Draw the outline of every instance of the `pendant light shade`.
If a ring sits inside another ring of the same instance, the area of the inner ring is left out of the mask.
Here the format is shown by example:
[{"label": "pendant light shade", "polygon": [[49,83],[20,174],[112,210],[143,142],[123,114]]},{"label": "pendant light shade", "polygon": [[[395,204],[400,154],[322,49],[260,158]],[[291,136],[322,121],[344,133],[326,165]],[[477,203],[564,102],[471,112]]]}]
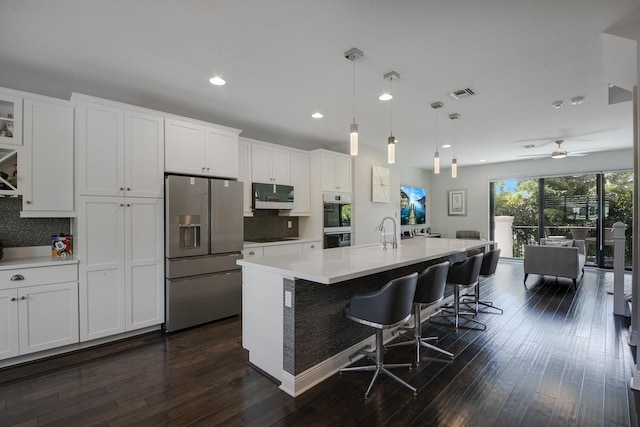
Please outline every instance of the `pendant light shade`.
[{"label": "pendant light shade", "polygon": [[394,164],[395,162],[395,142],[396,142],[395,138],[392,134],[388,139],[388,163],[390,164]]},{"label": "pendant light shade", "polygon": [[431,106],[436,112],[436,121],[435,125],[436,131],[435,145],[434,162],[434,174],[440,174],[440,160],[438,148],[438,110],[443,107],[444,103],[438,101],[431,104]]},{"label": "pendant light shade", "polygon": [[453,178],[457,178],[458,167],[457,163],[457,159],[455,153],[456,142],[455,133],[455,120],[459,119],[461,115],[457,113],[453,113],[449,115],[449,117],[453,122],[453,157],[451,167],[451,177]]},{"label": "pendant light shade", "polygon": [[350,154],[355,157],[358,153],[358,126],[355,122],[351,124],[350,131]]},{"label": "pendant light shade", "polygon": [[391,164],[395,163],[395,156],[396,140],[393,134],[393,105],[392,82],[395,77],[396,79],[400,77],[398,73],[394,71],[392,71],[385,74],[383,78],[390,81],[390,89],[389,94],[391,97],[389,98],[390,102],[390,129],[391,127],[390,137],[388,137],[388,144],[387,148],[388,154],[388,163]]},{"label": "pendant light shade", "polygon": [[356,122],[355,105],[356,86],[355,67],[355,62],[363,56],[363,52],[355,47],[344,53],[346,58],[353,62],[353,122],[350,127],[350,154],[355,157],[358,153],[358,126]]}]

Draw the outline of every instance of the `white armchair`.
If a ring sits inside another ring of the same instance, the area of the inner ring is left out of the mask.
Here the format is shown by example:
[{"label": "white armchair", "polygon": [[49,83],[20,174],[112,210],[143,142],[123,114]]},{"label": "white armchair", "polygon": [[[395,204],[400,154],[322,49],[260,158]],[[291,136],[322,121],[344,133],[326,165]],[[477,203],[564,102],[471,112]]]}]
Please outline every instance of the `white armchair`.
[{"label": "white armchair", "polygon": [[528,245],[524,247],[524,284],[526,288],[526,281],[529,274],[549,275],[559,277],[571,278],[575,289],[577,289],[577,279],[584,274],[585,254],[585,244],[584,240],[575,240],[566,242],[567,246],[559,245],[559,242],[550,241],[547,239],[541,239],[540,245]]}]

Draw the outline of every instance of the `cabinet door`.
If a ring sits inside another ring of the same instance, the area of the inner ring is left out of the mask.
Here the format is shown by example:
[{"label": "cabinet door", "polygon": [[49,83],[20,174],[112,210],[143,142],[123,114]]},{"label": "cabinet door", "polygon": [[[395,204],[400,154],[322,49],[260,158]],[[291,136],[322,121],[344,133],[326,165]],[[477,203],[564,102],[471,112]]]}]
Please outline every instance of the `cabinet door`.
[{"label": "cabinet door", "polygon": [[164,321],[164,275],[163,252],[163,199],[127,198],[125,209],[125,227],[124,231],[126,252],[125,261],[125,323],[127,331],[160,324]]},{"label": "cabinet door", "polygon": [[337,191],[336,172],[336,164],[335,157],[325,153],[322,153],[321,157],[322,177],[322,191],[333,192]]},{"label": "cabinet door", "polygon": [[189,174],[197,174],[201,175],[205,174],[205,161],[204,157],[205,133],[204,126],[191,122],[173,119],[165,119],[165,171]]},{"label": "cabinet door", "polygon": [[252,144],[251,149],[251,176],[253,182],[262,183],[274,183],[271,173],[271,150],[269,147],[257,144]]},{"label": "cabinet door", "polygon": [[294,188],[294,207],[291,213],[298,215],[310,215],[310,158],[309,154],[292,151],[290,155],[291,175],[291,184]]},{"label": "cabinet door", "polygon": [[351,157],[336,157],[335,161],[336,163],[336,190],[340,192],[351,192]]},{"label": "cabinet door", "polygon": [[14,288],[7,290],[0,290],[0,360],[17,356],[19,355],[18,322],[18,307],[17,292]]},{"label": "cabinet door", "polygon": [[125,192],[126,196],[145,197],[163,197],[164,155],[164,121],[162,117],[137,112],[125,111],[125,164],[124,168],[125,174]]},{"label": "cabinet door", "polygon": [[124,114],[122,109],[93,103],[85,101],[79,101],[76,108],[76,150],[78,195],[87,195],[115,196],[124,194],[124,175],[123,171],[124,157]]},{"label": "cabinet door", "polygon": [[4,131],[4,134],[0,134],[0,144],[23,145],[22,134],[23,125],[22,120],[22,98],[9,95],[6,95],[0,90],[0,131]]},{"label": "cabinet door", "polygon": [[26,354],[71,344],[78,343],[78,282],[71,282],[22,288],[18,289],[19,334],[20,354]]},{"label": "cabinet door", "polygon": [[251,145],[245,142],[240,141],[238,149],[238,180],[243,183],[243,216],[253,216],[252,205],[252,189],[251,166]]},{"label": "cabinet door", "polygon": [[20,173],[24,178],[22,182],[23,200],[23,216],[27,216],[31,213],[39,212],[48,216],[70,216],[73,210],[73,140],[73,108],[70,106],[26,99],[24,103],[24,149],[21,164]]},{"label": "cabinet door", "polygon": [[206,136],[205,146],[206,168],[207,175],[226,178],[238,178],[238,136],[224,133],[214,128],[205,128]]},{"label": "cabinet door", "polygon": [[290,185],[291,181],[290,164],[290,151],[274,148],[271,151],[271,173],[275,183],[277,184]]},{"label": "cabinet door", "polygon": [[77,239],[78,247],[77,256],[79,260],[80,341],[86,341],[111,335],[125,331],[124,316],[124,209],[124,198],[110,197],[81,197],[78,203],[78,234]]}]

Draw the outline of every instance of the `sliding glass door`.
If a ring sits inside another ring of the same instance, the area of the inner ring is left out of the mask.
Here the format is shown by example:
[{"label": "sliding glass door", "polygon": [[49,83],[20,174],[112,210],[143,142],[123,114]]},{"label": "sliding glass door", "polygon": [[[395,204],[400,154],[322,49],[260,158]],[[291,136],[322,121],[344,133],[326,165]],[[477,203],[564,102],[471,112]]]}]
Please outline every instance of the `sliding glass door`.
[{"label": "sliding glass door", "polygon": [[[611,268],[613,264],[613,243],[611,227],[616,222],[622,222],[628,225],[625,259],[625,267],[631,268],[632,202],[633,175],[632,171],[597,173],[541,178],[509,179],[491,182],[491,239],[503,242],[513,241],[513,257],[522,257],[524,245],[537,242],[543,237],[552,237],[585,240],[587,253],[587,264]],[[500,227],[504,217],[513,222],[511,228]],[[501,236],[506,233],[511,236]]]}]

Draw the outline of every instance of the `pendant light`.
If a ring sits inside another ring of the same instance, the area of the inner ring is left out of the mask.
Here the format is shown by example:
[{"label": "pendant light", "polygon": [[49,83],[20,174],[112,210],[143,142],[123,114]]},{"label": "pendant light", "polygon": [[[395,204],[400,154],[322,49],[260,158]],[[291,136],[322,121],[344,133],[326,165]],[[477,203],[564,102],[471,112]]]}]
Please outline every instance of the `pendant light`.
[{"label": "pendant light", "polygon": [[390,81],[390,90],[389,94],[390,96],[389,100],[391,101],[390,108],[390,127],[391,129],[390,136],[388,139],[388,163],[391,164],[395,163],[395,152],[396,140],[393,134],[393,111],[392,107],[393,103],[392,82],[394,78],[398,78],[400,77],[398,73],[394,71],[384,74],[383,78]]},{"label": "pendant light", "polygon": [[344,53],[346,58],[353,62],[353,122],[350,126],[350,154],[355,157],[358,153],[358,126],[356,122],[355,115],[355,100],[356,88],[355,65],[356,61],[363,56],[363,52],[355,47]]},{"label": "pendant light", "polygon": [[[457,160],[455,154],[455,145],[456,147],[455,138],[455,120],[453,123],[453,157],[451,167],[451,177],[453,178],[457,178]],[[449,119],[454,120],[460,118],[460,114],[456,113],[453,113],[449,115]]]},{"label": "pendant light", "polygon": [[440,163],[438,139],[438,110],[443,107],[444,103],[438,101],[431,104],[431,106],[436,112],[436,123],[435,127],[436,131],[435,147],[434,160],[434,174],[440,174]]}]

